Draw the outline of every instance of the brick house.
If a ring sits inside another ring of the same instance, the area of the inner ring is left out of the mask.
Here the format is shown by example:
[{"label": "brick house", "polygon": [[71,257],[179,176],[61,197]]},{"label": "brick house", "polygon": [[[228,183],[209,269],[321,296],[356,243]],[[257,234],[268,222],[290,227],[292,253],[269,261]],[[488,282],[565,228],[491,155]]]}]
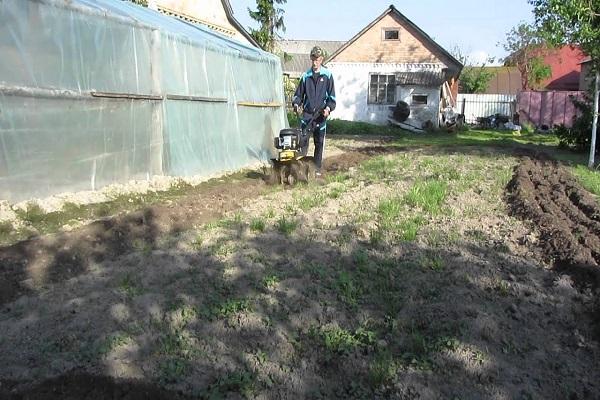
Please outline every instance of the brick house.
[{"label": "brick house", "polygon": [[206,26],[215,31],[243,43],[257,47],[260,47],[252,37],[233,16],[233,11],[228,0],[148,0],[148,7],[170,16],[192,23]]},{"label": "brick house", "polygon": [[332,117],[355,121],[363,121],[382,124],[387,122],[391,107],[399,101],[405,101],[410,107],[411,112],[407,123],[419,127],[431,120],[434,126],[438,126],[442,106],[455,100],[458,89],[456,81],[464,66],[392,5],[388,9],[341,47],[327,59],[326,65],[333,73],[336,85],[337,107]]}]

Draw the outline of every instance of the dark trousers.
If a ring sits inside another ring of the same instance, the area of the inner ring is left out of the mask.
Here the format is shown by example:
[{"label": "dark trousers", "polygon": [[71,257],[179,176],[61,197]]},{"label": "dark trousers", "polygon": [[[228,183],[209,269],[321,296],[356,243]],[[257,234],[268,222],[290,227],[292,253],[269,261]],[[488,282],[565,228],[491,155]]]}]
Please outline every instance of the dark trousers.
[{"label": "dark trousers", "polygon": [[[322,162],[325,140],[326,132],[326,128],[321,130],[319,127],[316,127],[312,133],[315,148],[314,153],[314,159],[317,170],[321,171],[320,170],[322,166]],[[306,156],[308,152],[308,139],[307,141],[307,145],[303,147],[302,152],[303,155]]]},{"label": "dark trousers", "polygon": [[317,129],[313,134],[313,139],[315,147],[314,154],[315,165],[316,165],[318,171],[320,171],[322,166],[322,162],[324,146],[325,142],[326,129],[321,130]]}]

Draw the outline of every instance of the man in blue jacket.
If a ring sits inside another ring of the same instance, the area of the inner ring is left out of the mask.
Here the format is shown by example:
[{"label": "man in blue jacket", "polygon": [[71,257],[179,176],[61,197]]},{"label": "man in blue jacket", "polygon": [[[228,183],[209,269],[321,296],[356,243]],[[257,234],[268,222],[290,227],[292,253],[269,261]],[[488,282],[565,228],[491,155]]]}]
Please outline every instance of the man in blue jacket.
[{"label": "man in blue jacket", "polygon": [[[315,46],[311,51],[310,56],[312,63],[312,67],[307,71],[301,77],[292,102],[295,113],[301,104],[303,108],[303,114],[301,120],[302,128],[304,128],[308,122],[318,110],[322,110],[321,115],[316,121],[318,124],[312,132],[315,147],[314,156],[318,176],[321,172],[322,161],[326,130],[326,119],[335,108],[336,104],[334,84],[333,76],[330,71],[321,65],[324,57],[324,52],[319,46]],[[307,149],[304,149],[305,154]]]}]

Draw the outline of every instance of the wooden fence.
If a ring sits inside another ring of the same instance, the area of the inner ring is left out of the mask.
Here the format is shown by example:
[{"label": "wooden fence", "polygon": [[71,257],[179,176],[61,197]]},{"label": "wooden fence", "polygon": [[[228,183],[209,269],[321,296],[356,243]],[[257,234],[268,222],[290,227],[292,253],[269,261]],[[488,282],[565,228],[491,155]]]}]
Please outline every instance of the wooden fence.
[{"label": "wooden fence", "polygon": [[550,129],[555,125],[559,125],[563,124],[568,127],[572,126],[573,119],[579,114],[573,103],[572,98],[582,100],[584,96],[584,92],[578,91],[522,91],[517,96],[519,120],[520,124],[529,123],[536,127]]}]

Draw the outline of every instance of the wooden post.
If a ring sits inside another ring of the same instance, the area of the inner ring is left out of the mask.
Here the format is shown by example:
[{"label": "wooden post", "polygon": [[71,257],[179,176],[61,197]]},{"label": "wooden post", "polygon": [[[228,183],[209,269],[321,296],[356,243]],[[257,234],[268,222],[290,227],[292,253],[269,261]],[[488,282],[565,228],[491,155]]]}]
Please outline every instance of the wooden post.
[{"label": "wooden post", "polygon": [[592,133],[590,151],[588,166],[589,168],[593,168],[595,163],[594,157],[595,155],[596,139],[598,120],[599,97],[600,85],[600,71],[596,67],[595,78],[594,100],[593,117]]}]

